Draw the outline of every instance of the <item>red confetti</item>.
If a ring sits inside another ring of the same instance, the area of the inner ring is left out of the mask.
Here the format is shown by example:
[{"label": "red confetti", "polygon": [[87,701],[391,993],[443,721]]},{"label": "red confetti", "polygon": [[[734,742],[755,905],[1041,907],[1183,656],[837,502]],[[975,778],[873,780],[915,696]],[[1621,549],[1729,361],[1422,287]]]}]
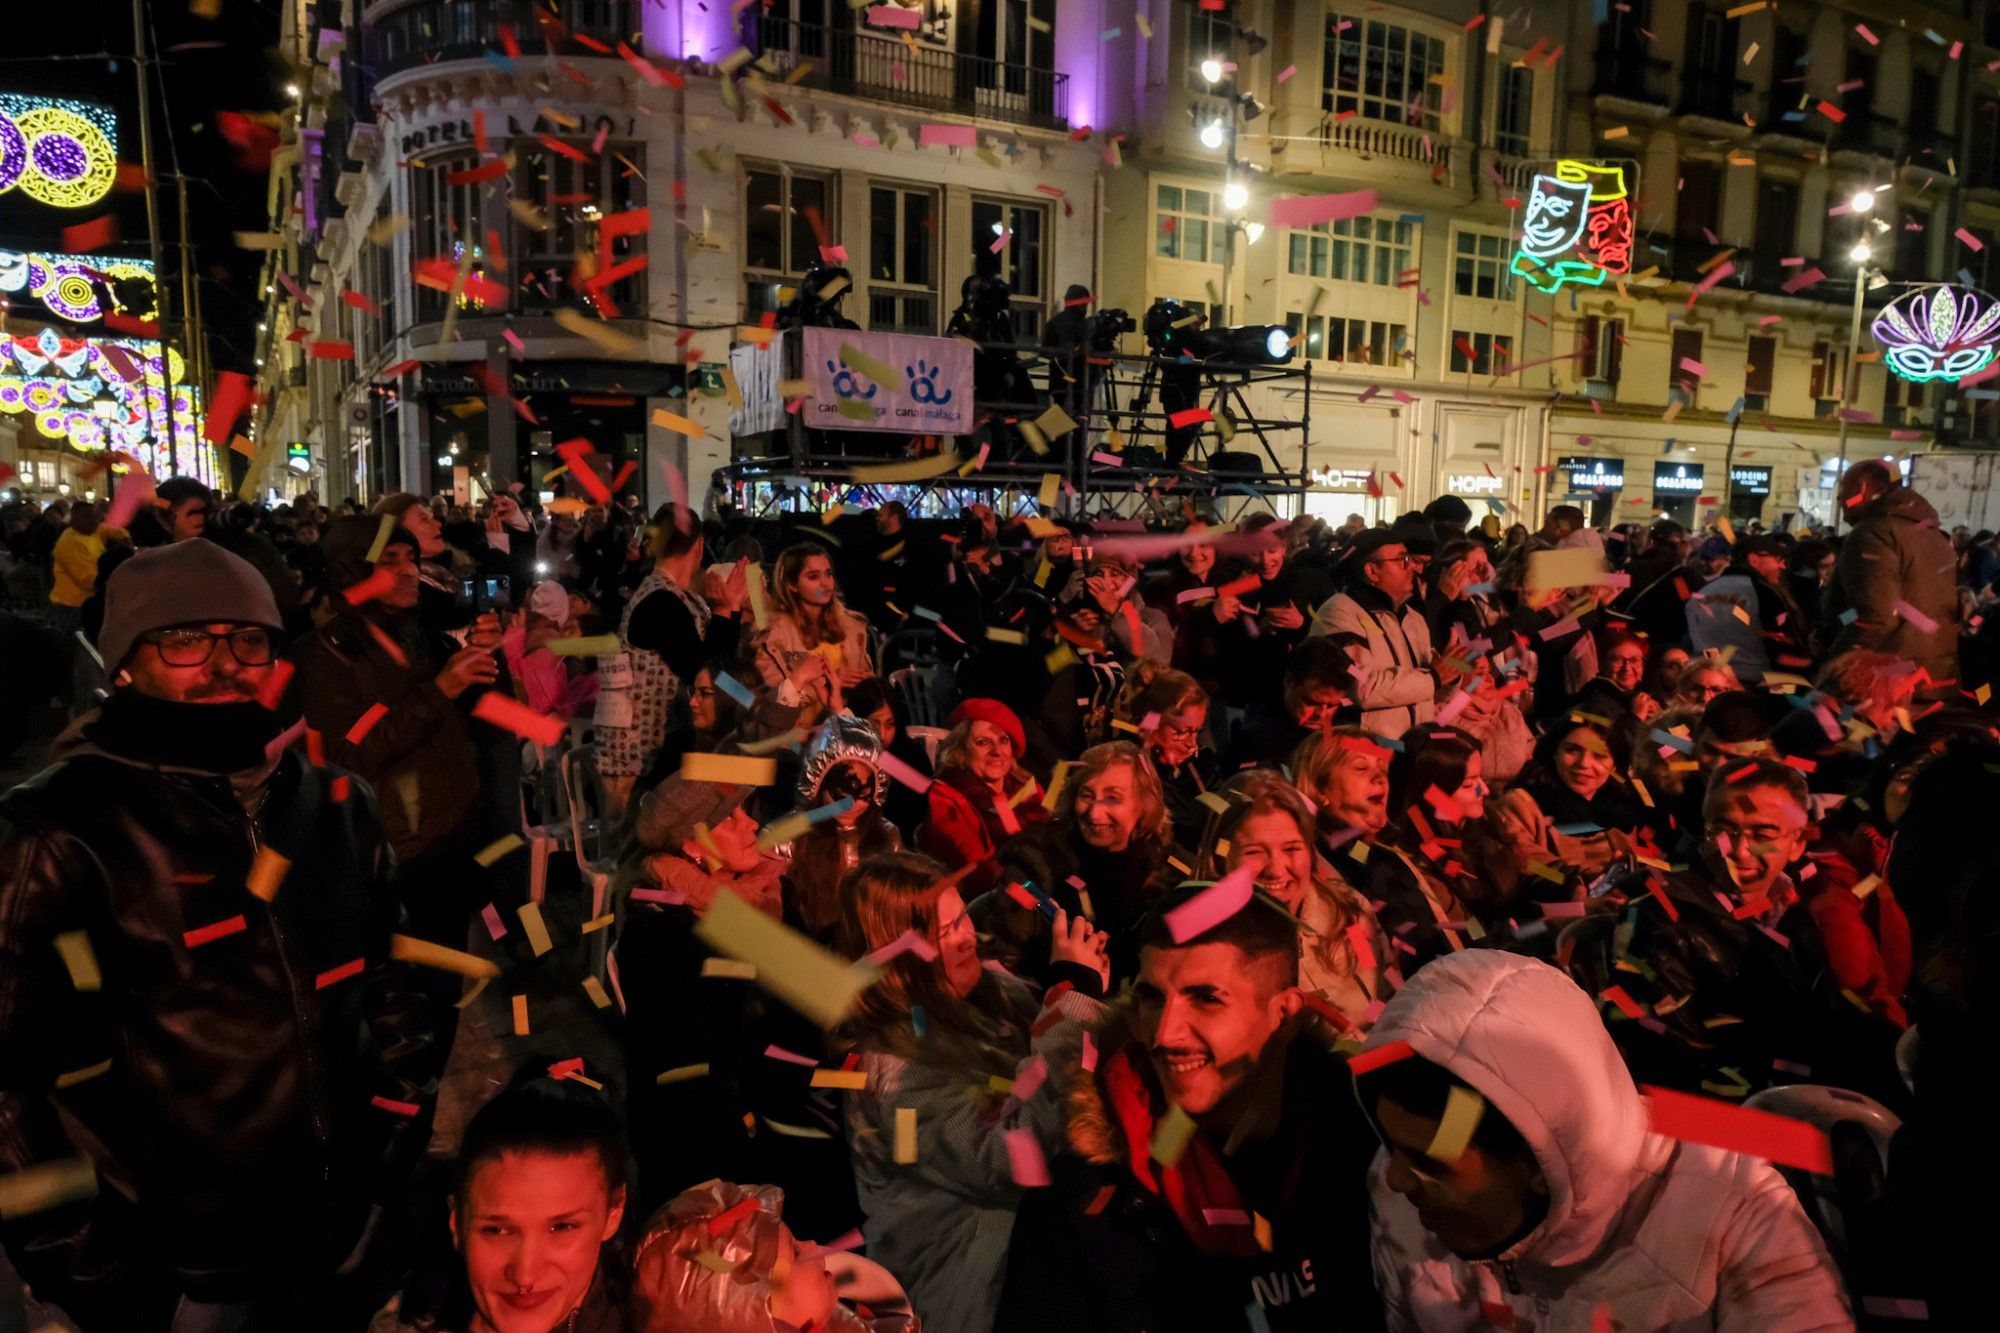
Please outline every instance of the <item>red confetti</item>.
[{"label": "red confetti", "polygon": [[357,958],[335,968],[319,973],[316,978],[315,989],[324,989],[341,981],[360,974],[365,966],[365,958]]},{"label": "red confetti", "polygon": [[357,746],[363,743],[366,736],[389,711],[387,705],[377,702],[369,707],[355,722],[346,733],[345,739],[348,744]]},{"label": "red confetti", "polygon": [[1361,1052],[1349,1058],[1350,1074],[1357,1077],[1397,1061],[1414,1056],[1415,1052],[1407,1040],[1395,1040],[1373,1050]]},{"label": "red confetti", "polygon": [[185,946],[192,949],[231,935],[247,930],[246,918],[241,914],[184,933]]},{"label": "red confetti", "polygon": [[1824,1175],[1833,1173],[1830,1145],[1824,1132],[1813,1125],[1787,1117],[1667,1089],[1647,1086],[1642,1087],[1653,1131],[1665,1137],[1711,1146]]},{"label": "red confetti", "polygon": [[268,709],[275,711],[287,688],[296,668],[291,661],[282,658],[273,663],[271,672],[258,692],[258,702]]},{"label": "red confetti", "polygon": [[420,1113],[421,1107],[416,1104],[387,1098],[378,1095],[371,1097],[371,1105],[394,1114],[413,1118]]},{"label": "red confetti", "polygon": [[377,566],[367,578],[343,590],[342,595],[350,606],[356,606],[386,596],[396,585],[396,576],[391,570]]},{"label": "red confetti", "polygon": [[544,747],[558,743],[567,732],[567,726],[561,718],[537,712],[510,696],[490,690],[480,696],[472,715]]},{"label": "red confetti", "polygon": [[106,214],[94,219],[66,227],[61,231],[65,251],[78,254],[88,253],[114,242],[119,238],[115,214]]}]

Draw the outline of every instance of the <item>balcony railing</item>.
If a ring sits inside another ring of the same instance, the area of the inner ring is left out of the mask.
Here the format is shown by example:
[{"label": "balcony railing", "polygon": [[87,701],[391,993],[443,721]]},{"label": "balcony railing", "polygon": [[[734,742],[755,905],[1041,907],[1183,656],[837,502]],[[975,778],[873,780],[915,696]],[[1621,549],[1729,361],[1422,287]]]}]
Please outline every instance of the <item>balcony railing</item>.
[{"label": "balcony railing", "polygon": [[838,92],[923,110],[956,113],[1019,124],[1059,129],[1067,127],[1068,74],[918,45],[868,34],[766,16],[756,19],[757,53],[765,67],[782,72],[808,61],[820,72],[813,81]]},{"label": "balcony railing", "polygon": [[410,4],[364,20],[364,53],[372,77],[377,80],[404,70],[439,61],[476,59],[504,50],[502,33],[510,31],[523,54],[542,51],[545,31],[563,49],[565,32],[612,46],[630,39],[637,26],[638,0],[567,0],[558,15],[531,0],[414,0]]},{"label": "balcony railing", "polygon": [[1350,154],[1366,159],[1402,162],[1430,174],[1437,183],[1455,188],[1462,186],[1458,174],[1461,147],[1441,133],[1418,126],[1354,117],[1343,120],[1323,120],[1319,134],[1323,152]]},{"label": "balcony railing", "polygon": [[1596,51],[1591,94],[1603,96],[1614,96],[1630,101],[1655,104],[1664,108],[1673,102],[1671,86],[1672,62],[1649,54],[1643,48],[1619,45],[1601,45]]}]

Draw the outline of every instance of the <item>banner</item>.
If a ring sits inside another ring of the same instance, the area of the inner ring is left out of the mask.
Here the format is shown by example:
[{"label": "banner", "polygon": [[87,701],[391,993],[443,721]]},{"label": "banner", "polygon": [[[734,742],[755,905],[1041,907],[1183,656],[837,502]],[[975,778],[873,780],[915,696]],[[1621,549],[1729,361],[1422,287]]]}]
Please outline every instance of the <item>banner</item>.
[{"label": "banner", "polygon": [[973,429],[973,346],[957,339],[809,327],[804,330],[804,377],[811,382],[811,395],[803,410],[808,425],[817,429],[894,431],[924,434],[967,434]]}]

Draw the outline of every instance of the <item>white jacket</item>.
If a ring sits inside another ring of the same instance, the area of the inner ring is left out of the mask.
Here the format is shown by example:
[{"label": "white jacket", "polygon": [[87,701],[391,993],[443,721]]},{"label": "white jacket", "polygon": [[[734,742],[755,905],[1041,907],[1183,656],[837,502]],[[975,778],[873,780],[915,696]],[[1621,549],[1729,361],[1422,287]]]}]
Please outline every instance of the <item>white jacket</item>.
[{"label": "white jacket", "polygon": [[1400,1040],[1483,1095],[1529,1142],[1551,1189],[1544,1222],[1494,1261],[1468,1262],[1447,1250],[1421,1225],[1414,1206],[1384,1183],[1386,1155],[1378,1154],[1371,1176],[1375,1271],[1391,1329],[1469,1330],[1493,1328],[1480,1304],[1509,1306],[1519,1333],[1590,1333],[1595,1327],[1629,1330],[1850,1330],[1855,1326],[1833,1262],[1785,1180],[1766,1161],[1651,1134],[1643,1101],[1587,996],[1563,973],[1540,962],[1492,950],[1470,950],[1440,958],[1417,972],[1381,1014],[1367,1041],[1370,1049]]},{"label": "white jacket", "polygon": [[1400,610],[1389,609],[1386,595],[1373,593],[1382,608],[1370,609],[1353,593],[1341,592],[1328,599],[1315,613],[1308,637],[1344,632],[1362,636],[1367,644],[1355,674],[1359,682],[1357,703],[1362,709],[1360,723],[1368,731],[1394,740],[1411,728],[1435,717],[1436,678],[1430,669],[1435,656],[1428,624],[1414,600],[1405,603]]}]

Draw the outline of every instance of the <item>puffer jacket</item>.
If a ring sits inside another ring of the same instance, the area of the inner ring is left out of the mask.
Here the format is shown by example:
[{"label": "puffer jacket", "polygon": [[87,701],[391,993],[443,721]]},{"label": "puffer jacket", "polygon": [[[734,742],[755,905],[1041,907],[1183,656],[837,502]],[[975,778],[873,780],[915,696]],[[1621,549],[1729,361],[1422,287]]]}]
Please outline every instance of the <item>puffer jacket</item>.
[{"label": "puffer jacket", "polygon": [[[198,1300],[246,1300],[333,1271],[356,1247],[373,1205],[394,1200],[428,1134],[428,1021],[407,967],[387,959],[399,913],[373,797],[362,783],[273,746],[254,819],[235,787],[254,792],[263,771],[232,775],[144,764],[104,750],[86,736],[87,720],[63,739],[58,763],[0,799],[0,1175],[75,1154],[56,1119],[57,1107],[95,1138],[104,1185],[90,1202],[14,1220],[6,1239],[30,1278],[48,1299],[105,1296],[124,1289],[121,1261],[141,1253]],[[291,863],[270,902],[251,894],[246,880],[260,846],[277,850]],[[81,935],[101,977],[101,989],[77,986],[56,941]],[[212,939],[189,934],[224,924]]]},{"label": "puffer jacket", "polygon": [[1824,595],[1821,631],[1829,656],[1854,648],[1873,649],[1915,661],[1936,683],[1957,680],[1958,612],[1956,555],[1932,505],[1909,487],[1896,486],[1853,512],[1851,530],[1841,544],[1834,573]]},{"label": "puffer jacket", "polygon": [[1355,673],[1359,682],[1360,725],[1373,733],[1393,739],[1434,717],[1438,681],[1431,668],[1435,656],[1428,622],[1414,599],[1396,607],[1387,596],[1371,585],[1353,583],[1320,606],[1309,627],[1311,637],[1344,632],[1362,637],[1367,642]]},{"label": "puffer jacket", "polygon": [[1366,1050],[1401,1041],[1481,1094],[1528,1142],[1548,1183],[1548,1212],[1541,1223],[1492,1261],[1468,1261],[1447,1250],[1423,1227],[1413,1203],[1386,1186],[1386,1156],[1378,1154],[1371,1176],[1375,1273],[1392,1329],[1477,1330],[1500,1326],[1551,1331],[1593,1329],[1804,1331],[1853,1329],[1854,1324],[1831,1258],[1786,1181],[1765,1161],[1648,1132],[1646,1107],[1587,996],[1558,971],[1534,960],[1477,949],[1443,958],[1416,974],[1379,1017]]}]

